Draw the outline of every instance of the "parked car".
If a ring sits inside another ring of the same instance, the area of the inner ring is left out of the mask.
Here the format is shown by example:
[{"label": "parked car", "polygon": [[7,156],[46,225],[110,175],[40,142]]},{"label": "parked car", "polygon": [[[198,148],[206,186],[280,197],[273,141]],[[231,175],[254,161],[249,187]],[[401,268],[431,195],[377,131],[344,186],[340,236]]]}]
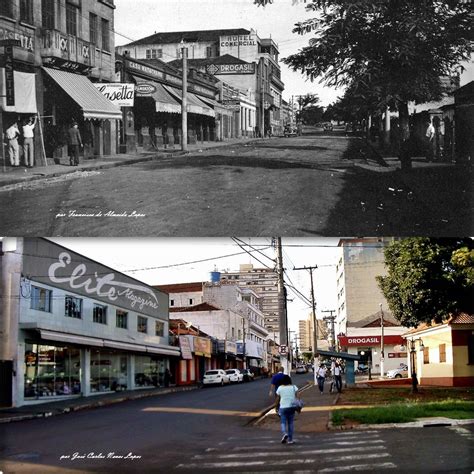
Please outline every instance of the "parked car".
[{"label": "parked car", "polygon": [[398,368],[387,371],[387,374],[386,374],[388,378],[397,378],[408,377],[408,366],[404,364],[400,364]]},{"label": "parked car", "polygon": [[295,136],[295,138],[298,134],[298,129],[295,127],[286,126],[284,130],[284,136],[287,137],[291,137]]},{"label": "parked car", "polygon": [[361,363],[359,363],[357,368],[356,373],[363,374],[368,372],[368,365]]},{"label": "parked car", "polygon": [[306,366],[302,365],[296,367],[296,371],[294,371],[298,374],[305,373],[307,372],[307,370]]},{"label": "parked car", "polygon": [[230,382],[234,383],[238,383],[243,382],[244,377],[240,370],[238,369],[229,369],[225,371],[228,376],[229,376]]},{"label": "parked car", "polygon": [[332,123],[328,122],[323,124],[323,130],[326,131],[332,131],[333,129],[334,128]]},{"label": "parked car", "polygon": [[248,369],[242,369],[241,372],[243,376],[243,381],[245,382],[249,382],[254,380],[254,374]]},{"label": "parked car", "polygon": [[209,370],[205,372],[203,380],[203,385],[208,385],[217,384],[222,386],[230,383],[230,379],[224,370],[220,369],[214,370]]}]

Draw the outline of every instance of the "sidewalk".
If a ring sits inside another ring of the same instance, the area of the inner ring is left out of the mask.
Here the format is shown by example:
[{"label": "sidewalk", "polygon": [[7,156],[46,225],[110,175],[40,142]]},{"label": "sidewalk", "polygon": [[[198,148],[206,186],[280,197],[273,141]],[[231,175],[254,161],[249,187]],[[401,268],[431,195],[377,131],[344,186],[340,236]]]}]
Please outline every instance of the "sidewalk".
[{"label": "sidewalk", "polygon": [[123,402],[129,400],[134,400],[161,395],[178,392],[194,390],[200,388],[196,385],[190,386],[181,386],[164,388],[155,388],[117,392],[87,397],[72,398],[70,399],[32,405],[26,405],[21,407],[0,409],[0,423],[6,423],[16,421],[20,421],[37,418],[43,418],[88,409],[97,408]]},{"label": "sidewalk", "polygon": [[[307,384],[300,388],[301,399],[304,401],[305,405],[300,414],[296,414],[295,421],[295,433],[310,432],[324,432],[328,430],[328,425],[330,420],[330,416],[338,397],[337,393],[329,393],[329,384],[326,384],[324,393],[321,395],[318,388],[314,386],[313,381],[308,379]],[[265,415],[255,423],[257,427],[279,431],[280,427],[279,418],[276,414],[272,404],[265,409]]]},{"label": "sidewalk", "polygon": [[23,166],[14,168],[9,165],[8,156],[6,156],[7,164],[4,173],[3,166],[0,167],[0,187],[42,179],[56,177],[80,171],[84,172],[89,171],[104,169],[144,162],[167,157],[170,158],[184,155],[188,153],[197,152],[223,147],[228,147],[238,145],[247,145],[256,141],[261,141],[261,139],[249,138],[239,138],[218,142],[208,142],[192,144],[188,145],[188,152],[182,152],[178,146],[174,149],[167,149],[161,148],[155,151],[149,151],[132,154],[118,154],[89,159],[81,158],[78,167],[70,166],[68,158],[61,158],[61,164],[55,164],[52,159],[48,158],[48,166],[44,166],[44,161],[41,160],[41,165],[33,168],[27,168]]}]

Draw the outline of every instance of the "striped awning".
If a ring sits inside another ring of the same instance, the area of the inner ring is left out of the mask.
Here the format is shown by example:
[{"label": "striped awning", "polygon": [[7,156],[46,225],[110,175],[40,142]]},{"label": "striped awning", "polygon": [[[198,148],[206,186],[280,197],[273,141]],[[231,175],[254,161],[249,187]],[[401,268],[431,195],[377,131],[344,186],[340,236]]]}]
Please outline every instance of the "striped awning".
[{"label": "striped awning", "polygon": [[122,114],[121,110],[105,97],[93,84],[89,79],[85,76],[51,68],[43,67],[43,69],[79,106],[82,110],[85,119],[122,119]]},{"label": "striped awning", "polygon": [[[197,114],[210,116],[215,118],[215,114],[214,110],[202,101],[194,94],[188,91],[187,97],[188,101],[187,108],[188,112]],[[166,85],[164,85],[167,91],[180,100],[182,100],[182,91],[173,87]]]},{"label": "striped awning", "polygon": [[[178,113],[179,115],[181,112],[181,106],[178,101],[175,100],[171,94],[166,91],[162,84],[155,82],[151,82],[155,89],[155,92],[150,93],[150,97],[155,101],[156,107],[156,112]],[[141,83],[150,83],[149,79],[145,81],[145,80],[136,76],[132,75],[137,85]]]}]

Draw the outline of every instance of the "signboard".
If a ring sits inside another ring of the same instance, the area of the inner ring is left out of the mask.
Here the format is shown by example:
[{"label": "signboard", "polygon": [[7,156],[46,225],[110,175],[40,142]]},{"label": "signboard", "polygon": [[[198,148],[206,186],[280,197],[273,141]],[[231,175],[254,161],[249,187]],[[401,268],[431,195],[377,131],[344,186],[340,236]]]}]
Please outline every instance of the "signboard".
[{"label": "signboard", "polygon": [[282,345],[280,346],[279,347],[279,353],[283,355],[288,353],[288,349],[286,345]]},{"label": "signboard", "polygon": [[181,351],[181,355],[182,359],[185,359],[190,360],[193,358],[192,353],[190,338],[189,336],[179,336],[179,343]]},{"label": "signboard", "polygon": [[94,83],[94,86],[106,97],[118,107],[133,107],[134,103],[134,93],[135,85],[128,83]]},{"label": "signboard", "polygon": [[[381,345],[381,336],[357,336],[351,337],[343,336],[339,336],[339,340],[340,346],[344,347],[349,346],[364,346]],[[403,338],[398,335],[388,335],[384,337],[384,344],[403,344]]]},{"label": "signboard", "polygon": [[91,71],[92,67],[85,64],[78,63],[73,61],[67,60],[57,57],[45,57],[41,60],[43,60],[43,65],[46,66],[56,68],[70,72],[83,74]]},{"label": "signboard", "polygon": [[220,44],[221,48],[224,47],[242,47],[257,46],[256,36],[252,34],[250,35],[243,35],[221,36],[220,39]]},{"label": "signboard", "polygon": [[255,63],[237,63],[235,64],[210,64],[206,66],[206,72],[213,75],[226,75],[234,74],[238,75],[243,74],[255,74]]},{"label": "signboard", "polygon": [[6,106],[15,106],[14,76],[13,59],[13,46],[9,45],[5,47],[5,68],[6,102]]},{"label": "signboard", "polygon": [[128,60],[127,63],[128,68],[145,73],[151,76],[157,77],[163,79],[165,78],[165,74],[163,72],[148,66]]},{"label": "signboard", "polygon": [[146,97],[150,96],[157,91],[156,87],[153,83],[149,82],[140,82],[138,83],[137,83],[135,88],[136,96],[139,97]]},{"label": "signboard", "polygon": [[237,354],[237,346],[236,342],[223,340],[219,340],[218,343],[219,352],[223,352],[231,354]]},{"label": "signboard", "polygon": [[33,36],[27,35],[23,32],[11,30],[4,27],[0,27],[0,40],[16,40],[19,42],[19,46],[22,48],[32,52],[34,51],[34,45]]},{"label": "signboard", "polygon": [[211,357],[211,340],[207,338],[199,337],[195,336],[194,339],[194,354],[199,355],[207,357]]},{"label": "signboard", "polygon": [[224,99],[222,102],[223,106],[228,109],[232,110],[236,110],[239,111],[240,109],[240,100],[230,99]]},{"label": "signboard", "polygon": [[388,353],[388,358],[405,358],[407,357],[407,353],[405,352],[400,352],[398,353]]},{"label": "signboard", "polygon": [[[24,262],[23,271],[25,276],[29,276],[30,280],[38,282],[70,292],[104,302],[125,309],[139,313],[168,320],[168,298],[166,294],[105,266],[101,264],[44,239],[26,238],[24,244]],[[75,217],[79,218],[80,212],[76,211]],[[105,211],[101,217],[106,217]]]}]

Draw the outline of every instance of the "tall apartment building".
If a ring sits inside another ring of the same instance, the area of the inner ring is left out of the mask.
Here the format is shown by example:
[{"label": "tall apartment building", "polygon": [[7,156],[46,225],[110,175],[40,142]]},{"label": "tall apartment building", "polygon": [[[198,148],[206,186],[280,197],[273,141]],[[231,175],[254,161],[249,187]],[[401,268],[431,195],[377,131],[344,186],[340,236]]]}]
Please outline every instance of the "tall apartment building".
[{"label": "tall apartment building", "polygon": [[93,83],[113,82],[115,75],[114,33],[114,0],[1,0],[0,5],[0,128],[6,129],[15,121],[23,122],[32,115],[41,117],[41,128],[37,123],[35,133],[35,161],[44,163],[43,143],[46,156],[59,158],[68,154],[64,141],[64,135],[72,120],[77,120],[83,138],[85,156],[115,154],[119,126],[117,121],[122,119],[121,111],[96,88]]},{"label": "tall apartment building", "polygon": [[261,133],[270,132],[274,135],[282,134],[281,103],[284,84],[281,80],[278,45],[270,38],[260,38],[254,30],[239,28],[237,29],[224,29],[195,31],[159,32],[126,45],[117,47],[117,52],[133,58],[153,61],[157,59],[171,63],[180,68],[181,48],[187,48],[190,67],[206,72],[240,90],[250,92],[250,96],[256,98],[256,112],[250,107],[240,115],[244,124],[243,131],[251,130]]},{"label": "tall apartment building", "polygon": [[279,342],[280,323],[279,319],[278,296],[278,276],[275,270],[264,268],[254,268],[252,264],[241,264],[239,271],[233,272],[221,272],[221,278],[223,281],[227,280],[236,282],[238,286],[252,288],[261,298],[261,308],[264,315],[264,324],[269,333],[269,337]]},{"label": "tall apartment building", "polygon": [[312,316],[310,313],[307,318],[302,320],[299,320],[298,324],[299,346],[299,352],[308,352],[312,350],[313,342],[313,331]]}]

